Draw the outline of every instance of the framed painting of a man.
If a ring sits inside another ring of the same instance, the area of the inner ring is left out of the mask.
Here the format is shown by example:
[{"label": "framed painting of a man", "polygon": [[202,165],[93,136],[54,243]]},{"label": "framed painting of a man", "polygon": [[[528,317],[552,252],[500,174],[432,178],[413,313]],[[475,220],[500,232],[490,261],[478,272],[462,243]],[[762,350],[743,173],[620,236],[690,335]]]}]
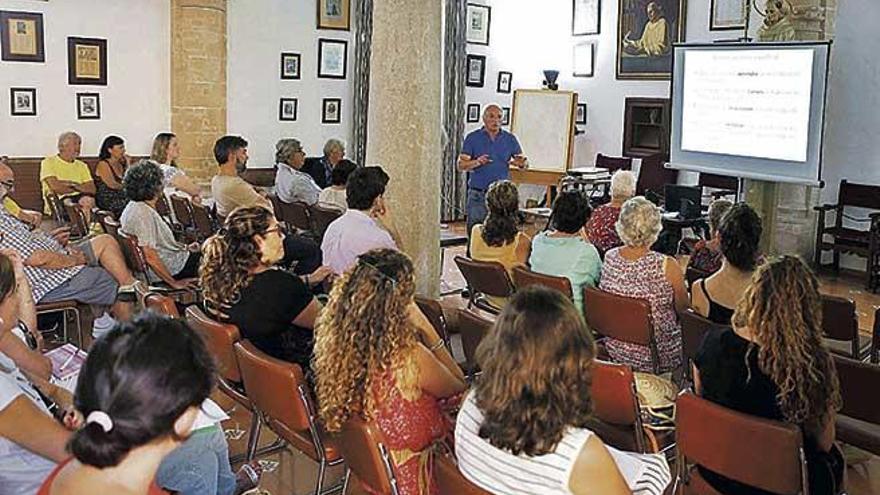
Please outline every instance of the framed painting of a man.
[{"label": "framed painting of a man", "polygon": [[686,9],[686,0],[620,0],[619,4],[616,75],[618,79],[669,79],[672,66],[672,43],[684,41]]}]

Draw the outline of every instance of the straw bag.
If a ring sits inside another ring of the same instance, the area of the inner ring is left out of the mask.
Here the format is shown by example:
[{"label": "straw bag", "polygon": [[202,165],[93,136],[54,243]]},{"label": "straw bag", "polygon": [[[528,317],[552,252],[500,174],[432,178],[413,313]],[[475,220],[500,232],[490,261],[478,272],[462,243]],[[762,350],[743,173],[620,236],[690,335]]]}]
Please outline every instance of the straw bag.
[{"label": "straw bag", "polygon": [[675,399],[679,390],[672,381],[664,377],[647,373],[634,372],[634,376],[644,433],[649,442],[653,452],[660,452],[661,446],[657,434],[661,432],[674,430]]}]

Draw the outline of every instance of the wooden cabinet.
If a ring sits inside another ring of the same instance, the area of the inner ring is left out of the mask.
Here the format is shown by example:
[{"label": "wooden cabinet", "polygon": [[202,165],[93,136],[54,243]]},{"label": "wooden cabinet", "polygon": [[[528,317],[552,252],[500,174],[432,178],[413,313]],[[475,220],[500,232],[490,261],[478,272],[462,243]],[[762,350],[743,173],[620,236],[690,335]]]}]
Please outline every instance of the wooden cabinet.
[{"label": "wooden cabinet", "polygon": [[670,137],[670,103],[668,98],[638,98],[625,98],[623,150],[623,156],[640,158],[658,153],[668,154]]}]

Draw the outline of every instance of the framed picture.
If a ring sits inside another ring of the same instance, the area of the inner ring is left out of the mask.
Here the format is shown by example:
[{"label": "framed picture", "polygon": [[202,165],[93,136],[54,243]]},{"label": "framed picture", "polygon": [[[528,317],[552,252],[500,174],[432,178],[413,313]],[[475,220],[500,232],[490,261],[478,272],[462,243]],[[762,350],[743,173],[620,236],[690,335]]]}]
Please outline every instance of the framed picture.
[{"label": "framed picture", "polygon": [[346,79],[347,61],[347,50],[348,42],[344,40],[330,39],[319,39],[318,54],[318,78]]},{"label": "framed picture", "polygon": [[68,37],[68,83],[72,85],[107,85],[107,39]]},{"label": "framed picture", "polygon": [[0,55],[3,61],[36,62],[40,63],[45,62],[45,54],[43,28],[43,17],[41,13],[6,11],[0,11],[0,44],[2,48]]},{"label": "framed picture", "polygon": [[587,43],[580,43],[573,46],[573,77],[593,77],[594,73],[594,65],[595,45],[592,41]]},{"label": "framed picture", "polygon": [[483,5],[467,3],[467,16],[466,20],[467,24],[466,37],[467,43],[483,45],[489,45],[489,40],[491,17],[491,7]]},{"label": "framed picture", "polygon": [[467,105],[466,122],[469,123],[476,123],[480,121],[480,104],[474,103]]},{"label": "framed picture", "polygon": [[466,59],[467,73],[466,86],[473,87],[483,87],[484,85],[486,58],[485,56],[468,54]]},{"label": "framed picture", "polygon": [[297,98],[280,98],[279,103],[279,121],[297,121],[298,102]]},{"label": "framed picture", "polygon": [[644,80],[669,80],[672,66],[672,44],[684,41],[686,9],[686,0],[620,0],[618,6],[618,21],[616,75],[617,79]]},{"label": "framed picture", "polygon": [[324,29],[339,30],[350,31],[350,0],[317,0],[317,29]]},{"label": "framed picture", "polygon": [[578,103],[577,106],[575,123],[579,125],[586,125],[587,121],[587,103]]},{"label": "framed picture", "polygon": [[10,104],[12,116],[37,116],[36,88],[10,88]]},{"label": "framed picture", "polygon": [[502,120],[501,125],[504,126],[508,126],[510,123],[510,107],[502,107]]},{"label": "framed picture", "polygon": [[712,0],[710,11],[710,23],[709,27],[710,31],[731,30],[741,30],[745,29],[746,0]]},{"label": "framed picture", "polygon": [[300,66],[301,57],[299,53],[283,52],[281,55],[281,70],[280,68],[281,79],[301,79]]},{"label": "framed picture", "polygon": [[95,120],[100,119],[100,94],[96,93],[77,93],[77,118],[81,120]]},{"label": "framed picture", "polygon": [[600,22],[601,0],[572,0],[572,36],[585,35],[594,35],[600,33]]},{"label": "framed picture", "polygon": [[337,124],[341,122],[341,98],[323,98],[322,117],[322,123],[329,124]]},{"label": "framed picture", "polygon": [[504,71],[498,73],[497,90],[498,93],[511,93],[512,73],[510,72],[502,72]]}]

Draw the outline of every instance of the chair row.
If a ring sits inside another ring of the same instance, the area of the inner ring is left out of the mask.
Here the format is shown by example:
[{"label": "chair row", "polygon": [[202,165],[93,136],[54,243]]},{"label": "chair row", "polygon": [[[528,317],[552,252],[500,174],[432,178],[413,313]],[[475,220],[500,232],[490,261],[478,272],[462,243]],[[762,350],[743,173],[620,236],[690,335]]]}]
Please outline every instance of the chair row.
[{"label": "chair row", "polygon": [[318,203],[312,205],[302,202],[287,203],[281,200],[274,194],[268,194],[276,214],[276,219],[300,230],[312,232],[320,242],[330,223],[341,216],[344,212],[336,208]]}]

